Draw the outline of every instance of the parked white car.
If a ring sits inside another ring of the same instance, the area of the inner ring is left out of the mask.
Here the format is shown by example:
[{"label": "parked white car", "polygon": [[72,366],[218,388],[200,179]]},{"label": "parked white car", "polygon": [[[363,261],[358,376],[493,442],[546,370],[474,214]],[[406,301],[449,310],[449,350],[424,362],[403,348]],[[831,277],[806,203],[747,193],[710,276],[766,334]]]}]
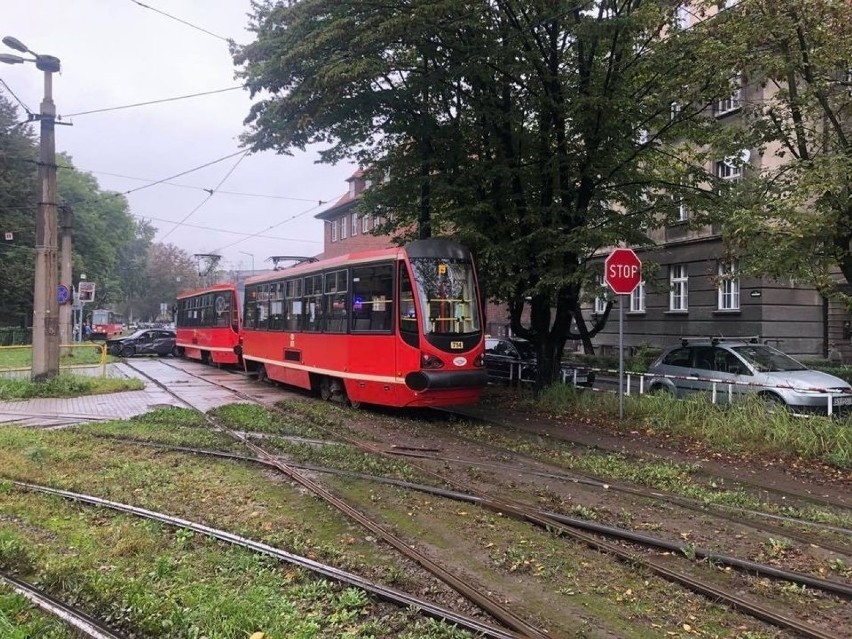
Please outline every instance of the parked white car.
[{"label": "parked white car", "polygon": [[647,370],[652,376],[648,383],[649,392],[670,392],[679,397],[695,392],[712,393],[715,388],[717,402],[724,403],[731,397],[735,399],[744,395],[754,393],[767,401],[785,405],[797,412],[827,412],[830,400],[833,413],[852,413],[852,386],[838,377],[808,368],[801,363],[773,347],[758,342],[708,339],[683,341],[682,345],[667,349]]}]

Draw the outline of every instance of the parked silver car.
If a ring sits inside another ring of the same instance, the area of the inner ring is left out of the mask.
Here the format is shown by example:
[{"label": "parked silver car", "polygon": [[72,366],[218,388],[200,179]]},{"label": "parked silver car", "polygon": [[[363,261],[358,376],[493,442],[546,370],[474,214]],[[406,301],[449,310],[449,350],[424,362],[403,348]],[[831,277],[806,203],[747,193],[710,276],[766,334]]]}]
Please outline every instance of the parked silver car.
[{"label": "parked silver car", "polygon": [[696,392],[705,393],[718,403],[724,403],[754,392],[767,401],[785,405],[797,412],[827,412],[830,395],[833,413],[852,413],[852,386],[840,378],[818,371],[812,370],[775,348],[758,342],[708,339],[704,340],[684,340],[681,346],[669,348],[647,369],[652,376],[648,383],[649,392],[668,391],[679,397]]}]

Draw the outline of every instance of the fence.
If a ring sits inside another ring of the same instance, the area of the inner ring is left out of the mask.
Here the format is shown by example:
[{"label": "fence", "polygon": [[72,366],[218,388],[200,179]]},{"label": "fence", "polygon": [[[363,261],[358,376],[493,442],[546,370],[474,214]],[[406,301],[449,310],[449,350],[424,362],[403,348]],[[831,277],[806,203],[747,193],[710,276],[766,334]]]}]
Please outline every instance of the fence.
[{"label": "fence", "polygon": [[25,345],[32,343],[32,328],[16,328],[6,327],[4,328],[0,328],[0,346]]},{"label": "fence", "polygon": [[[105,344],[90,342],[85,343],[60,345],[60,372],[86,369],[95,371],[99,368],[101,377],[106,377],[107,350]],[[32,345],[1,345],[0,350],[0,375],[9,374],[14,375],[32,370]]]}]

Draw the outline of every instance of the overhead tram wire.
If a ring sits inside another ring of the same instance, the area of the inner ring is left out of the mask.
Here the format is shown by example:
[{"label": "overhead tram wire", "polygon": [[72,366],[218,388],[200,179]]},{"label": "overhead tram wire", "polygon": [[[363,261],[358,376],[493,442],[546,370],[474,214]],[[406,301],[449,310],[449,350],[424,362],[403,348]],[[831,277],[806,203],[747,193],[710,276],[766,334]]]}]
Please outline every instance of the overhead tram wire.
[{"label": "overhead tram wire", "polygon": [[143,3],[138,0],[130,0],[135,4],[141,7],[158,13],[192,28],[230,44],[233,40],[219,35],[192,23],[167,13],[161,10]]},{"label": "overhead tram wire", "polygon": [[8,92],[18,103],[25,111],[30,116],[34,115],[33,111],[19,98],[4,80],[0,77],[0,83],[5,87]]},{"label": "overhead tram wire", "polygon": [[176,223],[173,227],[160,238],[161,242],[165,240],[171,233],[185,222],[193,215],[213,197],[219,187],[227,180],[249,153],[246,149],[226,174],[214,188],[208,191],[208,196],[203,200],[183,218],[180,222]]},{"label": "overhead tram wire", "polygon": [[245,150],[240,150],[186,171],[153,182],[149,184],[120,193],[121,195],[125,195],[158,185],[174,179],[213,165],[215,164],[240,155],[245,155],[249,152]]},{"label": "overhead tram wire", "polygon": [[217,248],[215,252],[220,253],[227,249],[237,245],[249,239],[256,237],[262,237],[262,234],[266,232],[290,222],[309,213],[330,202],[332,200],[319,200],[317,204],[275,224],[235,242]]},{"label": "overhead tram wire", "polygon": [[243,84],[226,88],[160,99],[118,106],[96,109],[85,111],[66,114],[61,114],[60,119],[106,112],[121,110],[143,106],[166,103],[227,92],[245,88]]}]

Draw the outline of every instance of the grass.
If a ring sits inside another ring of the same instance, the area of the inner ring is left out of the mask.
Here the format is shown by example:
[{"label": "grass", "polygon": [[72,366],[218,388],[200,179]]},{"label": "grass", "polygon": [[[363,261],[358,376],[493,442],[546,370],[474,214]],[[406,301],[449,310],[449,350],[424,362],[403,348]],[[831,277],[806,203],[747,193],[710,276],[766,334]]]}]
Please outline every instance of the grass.
[{"label": "grass", "polygon": [[[98,365],[101,360],[101,344],[94,342],[86,342],[76,345],[72,348],[64,346],[60,347],[60,367],[66,367],[74,365]],[[32,346],[14,346],[12,347],[0,347],[0,371],[12,369],[29,368],[32,363]]]},{"label": "grass", "polygon": [[[0,569],[12,571],[130,636],[244,638],[261,631],[268,637],[338,637],[352,639],[394,636],[405,638],[458,639],[471,636],[406,610],[374,601],[360,591],[316,578],[301,570],[195,534],[85,506],[77,506],[52,497],[23,493],[0,481]],[[208,523],[349,570],[380,574],[394,563],[388,550],[354,531],[346,519],[316,499],[307,499],[284,482],[274,481],[259,467],[140,448],[89,436],[97,431],[121,434],[121,424],[136,435],[156,440],[179,433],[188,440],[216,434],[200,428],[199,417],[190,411],[170,408],[123,423],[89,425],[70,431],[49,432],[10,428],[0,430],[0,466],[5,476],[91,493]],[[0,599],[0,619],[8,619],[16,635],[0,632],[0,636],[66,637],[34,631],[40,621],[20,619],[20,602]]]},{"label": "grass", "polygon": [[144,388],[144,383],[136,379],[122,379],[84,376],[62,373],[56,377],[45,382],[35,383],[28,379],[16,378],[0,378],[0,400],[25,399],[40,397],[74,397],[86,395],[120,392],[130,390],[140,390]]},{"label": "grass", "polygon": [[[844,469],[852,468],[852,419],[832,419],[821,416],[796,417],[781,409],[770,413],[757,397],[749,397],[746,401],[730,406],[714,405],[699,394],[681,401],[663,394],[624,397],[625,418],[621,427],[642,431],[650,435],[661,435],[700,442],[711,449],[727,453],[748,453],[782,455],[820,461]],[[523,400],[528,407],[550,415],[578,418],[599,422],[603,419],[617,423],[618,399],[612,394],[579,392],[556,384],[536,397]]]}]

